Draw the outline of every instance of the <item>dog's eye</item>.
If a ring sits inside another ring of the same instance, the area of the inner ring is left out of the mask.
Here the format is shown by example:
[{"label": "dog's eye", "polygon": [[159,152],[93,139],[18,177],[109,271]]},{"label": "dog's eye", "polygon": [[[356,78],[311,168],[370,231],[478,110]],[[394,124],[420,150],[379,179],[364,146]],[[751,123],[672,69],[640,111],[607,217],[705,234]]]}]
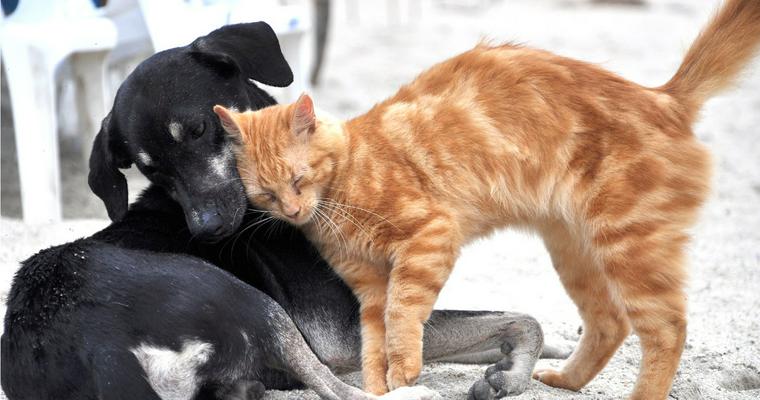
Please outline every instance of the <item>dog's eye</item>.
[{"label": "dog's eye", "polygon": [[205,121],[202,121],[196,128],[192,130],[191,135],[192,138],[196,139],[200,137],[204,134],[206,129],[206,125]]}]

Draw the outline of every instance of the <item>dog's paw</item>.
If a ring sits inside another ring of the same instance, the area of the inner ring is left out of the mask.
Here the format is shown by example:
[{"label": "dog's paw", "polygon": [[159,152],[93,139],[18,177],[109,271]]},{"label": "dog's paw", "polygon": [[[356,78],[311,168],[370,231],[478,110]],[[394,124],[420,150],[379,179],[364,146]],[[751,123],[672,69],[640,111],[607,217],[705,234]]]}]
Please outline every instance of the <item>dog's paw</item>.
[{"label": "dog's paw", "polygon": [[386,400],[441,400],[442,398],[440,394],[424,386],[407,386],[405,387],[401,387],[379,397],[379,399]]},{"label": "dog's paw", "polygon": [[523,393],[528,387],[530,383],[530,377],[519,373],[508,371],[497,370],[489,368],[486,372],[485,377],[477,382],[470,388],[468,396],[469,400],[487,400],[498,399],[507,396],[515,396]]}]

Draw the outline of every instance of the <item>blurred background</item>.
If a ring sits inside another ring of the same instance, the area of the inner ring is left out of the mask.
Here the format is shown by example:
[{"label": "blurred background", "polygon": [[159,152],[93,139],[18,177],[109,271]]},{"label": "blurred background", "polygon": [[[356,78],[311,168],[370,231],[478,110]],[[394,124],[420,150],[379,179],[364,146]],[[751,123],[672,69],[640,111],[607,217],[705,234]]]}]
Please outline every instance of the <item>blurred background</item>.
[{"label": "blurred background", "polygon": [[[4,299],[17,263],[43,247],[91,234],[108,223],[103,205],[88,189],[86,159],[90,142],[120,82],[143,59],[158,50],[183,45],[225,23],[265,20],[273,26],[297,78],[293,88],[271,91],[279,101],[290,101],[304,89],[313,94],[317,107],[344,118],[358,115],[388,96],[427,67],[467,49],[482,39],[517,42],[598,64],[644,86],[662,85],[675,72],[683,55],[719,0],[241,0],[110,0],[106,3],[78,0],[3,0],[2,163],[0,186],[0,302]],[[714,191],[693,234],[691,263],[689,340],[674,388],[675,399],[752,399],[760,397],[760,319],[756,318],[760,303],[760,128],[760,63],[754,62],[735,89],[708,102],[694,131],[715,155]],[[437,304],[438,308],[516,310],[534,315],[542,322],[549,341],[576,341],[580,322],[574,306],[564,293],[540,240],[526,233],[502,232],[467,247]],[[636,375],[639,357],[636,337],[632,335],[602,374],[580,394],[552,390],[538,383],[521,398],[619,398],[630,391]],[[462,396],[482,371],[480,367],[436,366],[427,368],[422,381],[454,399]],[[135,197],[147,181],[132,170],[128,171],[130,195]],[[271,393],[270,398],[314,398],[311,393]],[[542,361],[543,366],[558,366],[558,361]],[[26,115],[19,124],[14,117]]]}]

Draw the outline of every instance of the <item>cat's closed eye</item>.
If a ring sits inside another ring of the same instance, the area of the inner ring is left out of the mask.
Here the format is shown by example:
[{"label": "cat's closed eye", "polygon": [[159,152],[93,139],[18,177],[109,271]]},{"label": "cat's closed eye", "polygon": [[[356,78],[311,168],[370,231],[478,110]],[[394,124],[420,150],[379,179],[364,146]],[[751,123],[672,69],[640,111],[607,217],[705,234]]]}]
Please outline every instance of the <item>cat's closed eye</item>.
[{"label": "cat's closed eye", "polygon": [[292,185],[297,195],[300,195],[301,194],[300,187],[299,183],[300,184],[303,178],[303,175],[295,177],[293,179]]},{"label": "cat's closed eye", "polygon": [[258,194],[258,197],[263,199],[268,202],[275,202],[277,199],[276,195],[270,192],[266,192]]}]

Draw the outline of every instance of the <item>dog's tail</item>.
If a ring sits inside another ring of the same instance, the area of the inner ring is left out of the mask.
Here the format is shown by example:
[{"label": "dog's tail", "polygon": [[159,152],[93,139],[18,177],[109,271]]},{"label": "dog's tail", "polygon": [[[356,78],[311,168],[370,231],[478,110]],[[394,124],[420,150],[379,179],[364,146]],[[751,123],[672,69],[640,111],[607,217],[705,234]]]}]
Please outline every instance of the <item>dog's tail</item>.
[{"label": "dog's tail", "polygon": [[677,99],[684,107],[692,120],[705,101],[730,85],[746,64],[750,62],[760,43],[760,0],[727,0],[694,42],[687,53],[679,69],[670,81],[660,88]]}]

